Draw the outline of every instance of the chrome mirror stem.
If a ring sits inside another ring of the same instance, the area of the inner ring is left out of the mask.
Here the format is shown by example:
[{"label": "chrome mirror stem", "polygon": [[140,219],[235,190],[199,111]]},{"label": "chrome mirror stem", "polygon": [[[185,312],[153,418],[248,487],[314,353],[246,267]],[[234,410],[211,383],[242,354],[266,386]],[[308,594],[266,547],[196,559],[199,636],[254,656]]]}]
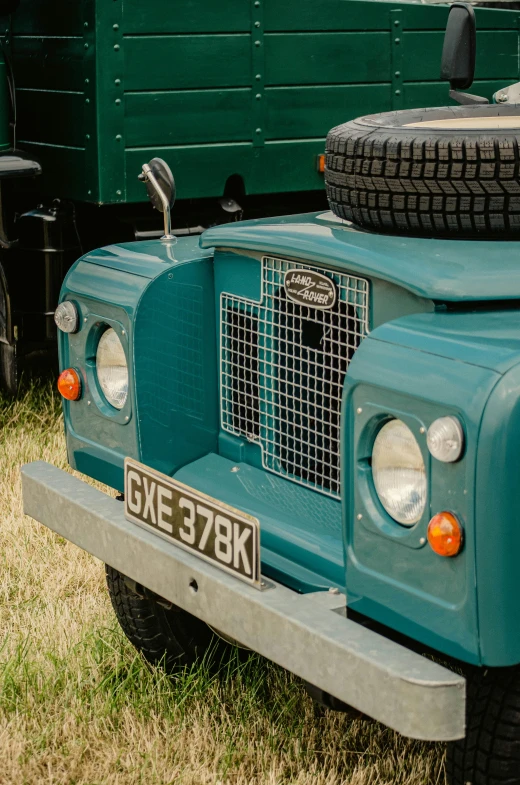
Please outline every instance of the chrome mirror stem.
[{"label": "chrome mirror stem", "polygon": [[164,234],[161,238],[161,240],[173,240],[177,238],[171,233],[171,211],[170,204],[167,198],[159,184],[149,164],[143,164],[142,171],[144,176],[143,179],[150,181],[161,200],[163,206],[164,226]]}]

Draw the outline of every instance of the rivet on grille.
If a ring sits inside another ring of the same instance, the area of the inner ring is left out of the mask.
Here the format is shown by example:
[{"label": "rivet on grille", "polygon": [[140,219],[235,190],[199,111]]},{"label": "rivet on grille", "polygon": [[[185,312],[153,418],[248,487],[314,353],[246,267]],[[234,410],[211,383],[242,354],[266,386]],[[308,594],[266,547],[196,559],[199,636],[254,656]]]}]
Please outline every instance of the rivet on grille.
[{"label": "rivet on grille", "polygon": [[364,410],[360,407],[358,407],[356,411],[359,416],[362,412]]}]

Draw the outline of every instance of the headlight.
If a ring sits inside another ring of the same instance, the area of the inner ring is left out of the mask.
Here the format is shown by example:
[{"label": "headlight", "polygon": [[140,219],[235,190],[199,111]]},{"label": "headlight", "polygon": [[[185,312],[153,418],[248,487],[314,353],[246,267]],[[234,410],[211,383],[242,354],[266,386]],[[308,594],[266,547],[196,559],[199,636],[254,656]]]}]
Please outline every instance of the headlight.
[{"label": "headlight", "polygon": [[54,319],[57,326],[60,330],[66,333],[72,333],[77,332],[79,320],[77,308],[72,301],[64,301],[57,306],[54,315]]},{"label": "headlight", "polygon": [[120,340],[114,329],[109,328],[102,335],[98,345],[96,357],[96,367],[99,384],[108,402],[117,409],[122,409],[126,402],[128,394],[128,370],[125,353]]},{"label": "headlight", "polygon": [[426,472],[421,451],[412,431],[400,420],[394,419],[383,426],[375,439],[372,456],[372,469],[375,488],[382,505],[392,518],[403,525],[410,526],[416,523],[421,517],[425,509],[427,490]]}]

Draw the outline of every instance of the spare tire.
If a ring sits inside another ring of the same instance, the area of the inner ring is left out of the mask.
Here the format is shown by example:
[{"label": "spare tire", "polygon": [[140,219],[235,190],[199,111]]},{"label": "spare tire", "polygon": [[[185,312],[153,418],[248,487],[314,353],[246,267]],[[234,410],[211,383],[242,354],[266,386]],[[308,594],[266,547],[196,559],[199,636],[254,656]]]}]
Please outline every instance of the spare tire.
[{"label": "spare tire", "polygon": [[417,235],[503,237],[520,234],[520,107],[499,105],[477,105],[398,111],[366,116],[333,128],[328,134],[326,148],[325,183],[331,210],[338,216],[375,231]]}]

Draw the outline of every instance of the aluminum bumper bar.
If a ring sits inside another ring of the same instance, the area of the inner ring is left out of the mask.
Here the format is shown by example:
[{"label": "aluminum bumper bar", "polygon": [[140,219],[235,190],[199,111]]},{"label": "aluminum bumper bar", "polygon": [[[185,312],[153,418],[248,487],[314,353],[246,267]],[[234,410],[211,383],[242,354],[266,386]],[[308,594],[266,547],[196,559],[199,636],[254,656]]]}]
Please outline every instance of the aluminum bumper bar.
[{"label": "aluminum bumper bar", "polygon": [[125,519],[122,504],[67,473],[43,462],[35,462],[22,468],[24,509],[27,514],[126,575],[264,656],[364,713],[409,737],[431,740],[451,740],[464,737],[465,727],[465,681],[462,677],[410,650],[346,618],[341,612],[345,597],[325,592],[302,595],[270,580],[261,592]]}]

